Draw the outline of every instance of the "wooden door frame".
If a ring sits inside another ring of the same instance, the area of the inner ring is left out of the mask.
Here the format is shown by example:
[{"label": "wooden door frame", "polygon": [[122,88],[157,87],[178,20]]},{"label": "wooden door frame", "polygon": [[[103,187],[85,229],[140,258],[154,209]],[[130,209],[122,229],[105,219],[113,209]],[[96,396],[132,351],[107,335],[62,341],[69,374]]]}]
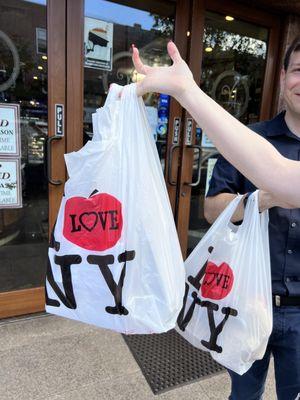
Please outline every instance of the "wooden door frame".
[{"label": "wooden door frame", "polygon": [[[55,104],[63,104],[66,111],[66,45],[65,41],[66,33],[66,0],[47,0],[47,46],[48,90],[48,137],[55,135]],[[45,307],[45,302],[44,287],[38,287],[34,288],[0,293],[0,318],[4,318],[44,311]],[[52,178],[64,182],[58,186],[49,185],[49,230],[51,230],[56,218],[62,196],[65,179],[66,178],[64,164],[65,142],[65,136],[60,140],[52,143],[51,160],[51,169],[50,173]]]},{"label": "wooden door frame", "polygon": [[83,50],[84,42],[84,0],[66,0],[67,8],[67,61],[66,93],[67,99],[66,122],[66,133],[67,141],[66,152],[77,151],[83,146],[83,121],[84,99],[84,92],[83,88],[84,82]]},{"label": "wooden door frame", "polygon": [[[185,109],[184,116],[184,126],[182,152],[182,160],[179,179],[178,202],[177,201],[178,207],[176,215],[177,217],[176,222],[179,240],[183,256],[185,257],[187,248],[189,221],[190,210],[191,192],[192,188],[186,184],[192,182],[193,162],[193,157],[194,151],[187,144],[188,124],[192,117]],[[204,13],[205,5],[204,0],[200,0],[192,2],[190,25],[191,38],[189,51],[190,57],[187,61],[192,72],[195,81],[200,84],[202,58],[204,25]],[[191,144],[195,143],[196,124],[193,120]]]},{"label": "wooden door frame", "polygon": [[[279,17],[261,10],[258,10],[232,0],[194,0],[193,3],[191,21],[191,40],[189,53],[196,56],[191,56],[188,62],[197,83],[200,84],[202,57],[202,49],[204,30],[204,20],[206,11],[210,11],[232,16],[236,18],[268,28],[269,32],[268,48],[260,113],[260,120],[269,119],[272,115],[273,110],[272,103],[273,96],[276,91],[276,86],[275,77],[278,77],[278,68],[276,68],[276,62],[279,53],[280,21]],[[177,203],[178,207],[176,215],[177,217],[176,223],[182,252],[185,259],[187,247],[188,241],[188,233],[190,214],[191,188],[185,184],[192,180],[193,151],[183,144],[182,155],[182,159],[179,182],[178,199]],[[195,143],[196,131],[196,125],[194,122],[192,139],[192,143]],[[186,111],[185,120],[185,132],[187,125],[187,121],[190,116]]]},{"label": "wooden door frame", "polygon": [[[176,220],[177,203],[178,195],[178,185],[180,174],[180,166],[182,158],[183,134],[184,122],[184,110],[180,104],[173,98],[171,98],[170,103],[169,119],[166,154],[164,175],[173,214]],[[178,0],[176,3],[175,22],[174,37],[173,39],[177,46],[183,58],[187,60],[188,54],[190,36],[186,36],[190,28],[190,14],[189,9],[192,0]]]}]

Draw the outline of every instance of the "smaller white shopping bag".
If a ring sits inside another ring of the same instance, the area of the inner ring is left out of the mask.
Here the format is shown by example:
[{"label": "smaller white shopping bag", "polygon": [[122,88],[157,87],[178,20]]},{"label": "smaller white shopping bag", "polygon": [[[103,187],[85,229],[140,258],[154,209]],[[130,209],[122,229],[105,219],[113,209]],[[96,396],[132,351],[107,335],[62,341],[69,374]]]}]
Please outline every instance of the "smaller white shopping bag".
[{"label": "smaller white shopping bag", "polygon": [[272,298],[268,230],[268,211],[259,214],[258,203],[258,190],[248,198],[243,223],[239,226],[233,225],[230,221],[243,196],[237,196],[228,206],[215,222],[185,262],[186,270],[186,288],[183,307],[177,321],[177,331],[187,340],[196,347],[209,352],[215,360],[227,368],[241,375],[247,371],[255,361],[263,358],[272,328]]}]

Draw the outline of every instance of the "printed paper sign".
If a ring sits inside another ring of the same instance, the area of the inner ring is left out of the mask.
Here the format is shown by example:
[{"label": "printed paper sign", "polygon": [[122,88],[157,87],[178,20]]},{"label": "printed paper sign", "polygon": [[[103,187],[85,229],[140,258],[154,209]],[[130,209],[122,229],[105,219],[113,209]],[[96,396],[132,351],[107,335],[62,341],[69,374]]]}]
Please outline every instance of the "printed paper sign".
[{"label": "printed paper sign", "polygon": [[19,159],[0,159],[0,208],[22,208],[22,202],[21,189],[22,187],[21,182],[20,167],[20,163]]},{"label": "printed paper sign", "polygon": [[15,104],[6,104],[0,103],[0,156],[12,156],[16,157],[20,156],[20,120],[19,105]]},{"label": "printed paper sign", "polygon": [[87,17],[85,18],[84,37],[85,65],[85,67],[109,71],[113,70],[112,69],[112,58],[113,36],[113,23],[108,22],[92,18]]}]

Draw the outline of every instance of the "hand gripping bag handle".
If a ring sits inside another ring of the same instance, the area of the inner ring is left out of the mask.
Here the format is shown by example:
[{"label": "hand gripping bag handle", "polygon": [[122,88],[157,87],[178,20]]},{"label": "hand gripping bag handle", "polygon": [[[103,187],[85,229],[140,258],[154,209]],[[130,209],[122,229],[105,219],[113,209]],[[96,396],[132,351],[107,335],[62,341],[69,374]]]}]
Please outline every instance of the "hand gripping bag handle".
[{"label": "hand gripping bag handle", "polygon": [[[246,207],[244,211],[244,216],[243,220],[241,224],[238,228],[239,233],[240,232],[245,229],[255,219],[257,223],[263,223],[265,228],[268,223],[268,215],[267,211],[261,214],[261,217],[260,217],[258,205],[258,190],[257,190],[249,196]],[[215,230],[220,226],[229,225],[230,222],[239,204],[243,197],[243,195],[237,195],[220,215],[215,222],[213,226],[214,226]]]},{"label": "hand gripping bag handle", "polygon": [[244,216],[243,223],[247,224],[251,220],[252,220],[254,215],[258,217],[259,217],[258,195],[258,194],[258,190],[254,191],[249,197],[247,201],[247,204],[244,211]]},{"label": "hand gripping bag handle", "polygon": [[239,228],[240,232],[252,225],[256,224],[257,226],[258,227],[262,227],[265,232],[268,228],[268,212],[267,210],[263,212],[260,215],[259,210],[259,190],[257,190],[249,196],[244,212],[244,216],[243,221]]},{"label": "hand gripping bag handle", "polygon": [[[215,221],[213,225],[214,231],[216,231],[220,226],[229,225],[230,222],[233,216],[243,197],[243,195],[237,195],[229,204],[225,209],[219,216]],[[209,230],[207,233],[209,234]]]}]

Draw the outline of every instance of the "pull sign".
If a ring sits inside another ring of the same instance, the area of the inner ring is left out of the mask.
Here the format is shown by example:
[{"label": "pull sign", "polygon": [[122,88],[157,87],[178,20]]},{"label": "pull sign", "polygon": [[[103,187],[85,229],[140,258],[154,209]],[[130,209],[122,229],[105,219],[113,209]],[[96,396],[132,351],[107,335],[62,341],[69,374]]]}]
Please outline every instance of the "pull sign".
[{"label": "pull sign", "polygon": [[174,118],[173,135],[173,144],[178,144],[179,142],[180,128],[181,122],[181,118],[177,117]]},{"label": "pull sign", "polygon": [[192,143],[192,137],[193,123],[193,119],[191,118],[187,118],[186,131],[185,145],[191,145]]},{"label": "pull sign", "polygon": [[58,136],[64,136],[64,105],[60,104],[55,104],[55,135]]}]

